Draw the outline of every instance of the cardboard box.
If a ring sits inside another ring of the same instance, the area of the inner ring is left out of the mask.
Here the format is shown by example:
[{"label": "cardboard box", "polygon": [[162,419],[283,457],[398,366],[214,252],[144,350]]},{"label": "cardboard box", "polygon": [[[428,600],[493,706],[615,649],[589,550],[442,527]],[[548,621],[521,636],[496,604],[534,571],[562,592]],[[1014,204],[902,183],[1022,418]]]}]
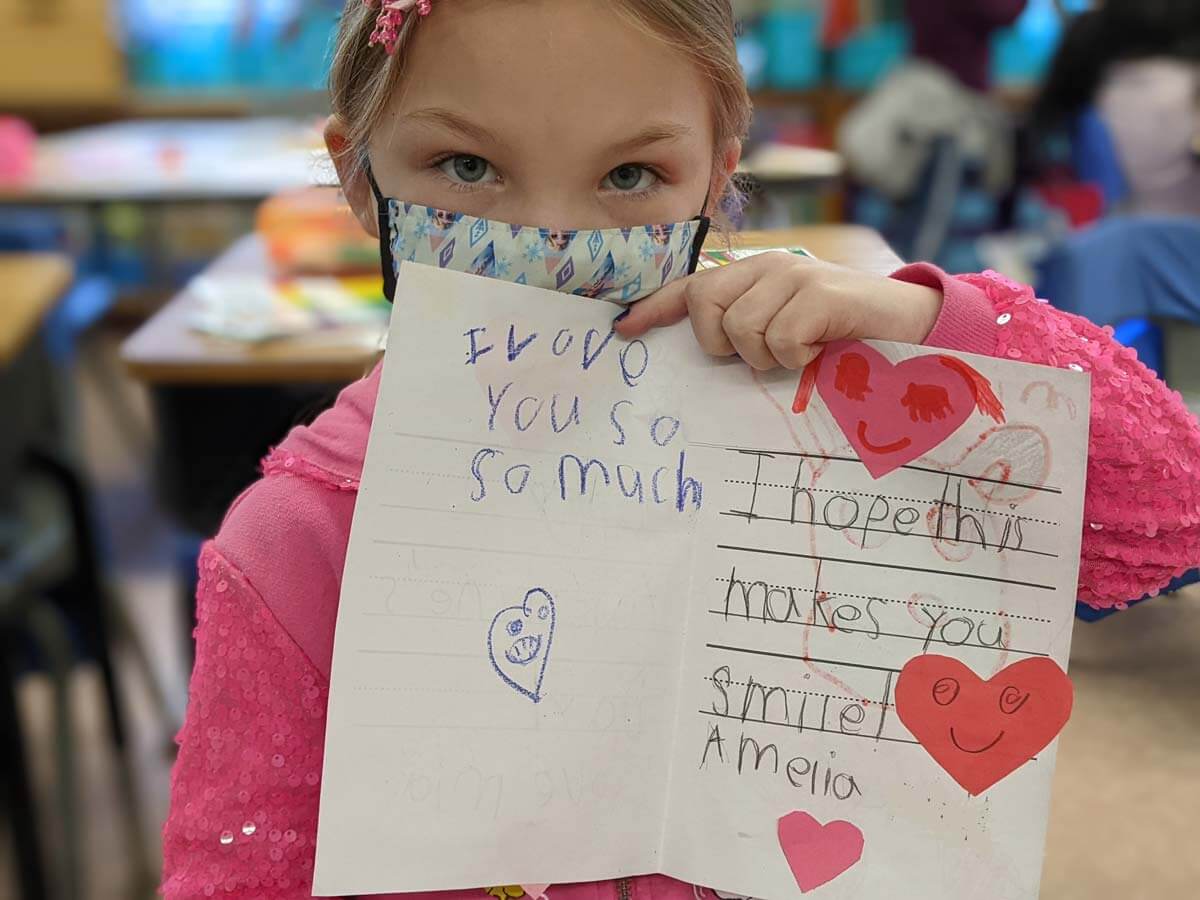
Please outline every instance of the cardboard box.
[{"label": "cardboard box", "polygon": [[0,108],[18,111],[35,108],[117,105],[125,98],[126,84],[123,56],[115,38],[108,0],[0,0]]}]

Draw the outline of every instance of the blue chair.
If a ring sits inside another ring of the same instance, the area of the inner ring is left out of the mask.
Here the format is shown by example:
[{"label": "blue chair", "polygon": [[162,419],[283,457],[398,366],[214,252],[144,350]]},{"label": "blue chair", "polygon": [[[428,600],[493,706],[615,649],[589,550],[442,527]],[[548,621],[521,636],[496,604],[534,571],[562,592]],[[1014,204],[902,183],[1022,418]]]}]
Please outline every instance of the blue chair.
[{"label": "blue chair", "polygon": [[1119,343],[1136,351],[1140,361],[1150,369],[1159,373],[1163,372],[1165,367],[1165,347],[1162,329],[1158,325],[1147,319],[1138,318],[1125,321],[1114,327],[1114,337]]},{"label": "blue chair", "polygon": [[[52,364],[59,371],[71,371],[80,358],[79,350],[83,337],[111,311],[115,302],[116,291],[112,280],[106,272],[88,269],[104,262],[78,260],[75,280],[42,324],[42,339]],[[0,251],[31,252],[62,252],[67,243],[65,226],[60,215],[52,210],[19,209],[6,211],[4,219],[0,223]],[[130,445],[138,447],[146,445],[149,440],[135,413],[131,410],[108,367],[93,367],[90,375],[102,389],[100,395],[107,403],[109,415]],[[70,396],[59,396],[58,401],[68,410],[72,405]],[[75,416],[70,416],[65,424],[70,425]]]},{"label": "blue chair", "polygon": [[[1119,217],[1102,221],[1089,229],[1076,233],[1053,250],[1039,266],[1039,293],[1061,309],[1084,316],[1097,324],[1114,326],[1117,340],[1137,350],[1141,360],[1160,375],[1166,366],[1161,331],[1154,321],[1168,319],[1200,323],[1200,220],[1166,217]],[[1114,610],[1098,611],[1079,603],[1076,615],[1089,622],[1110,615]],[[1200,580],[1200,572],[1193,570],[1170,584],[1162,593],[1168,593]],[[1141,603],[1148,596],[1130,602]]]},{"label": "blue chair", "polygon": [[1154,217],[1118,217],[1102,221],[1090,228],[1076,233],[1055,247],[1039,265],[1039,295],[1049,299],[1060,309],[1081,315],[1098,324],[1122,328],[1122,334],[1157,352],[1155,369],[1160,372],[1165,363],[1161,358],[1161,336],[1156,334],[1155,320],[1172,319],[1200,325],[1200,219],[1158,216]]},{"label": "blue chair", "polygon": [[[100,274],[86,275],[77,278],[43,324],[43,334],[52,362],[58,366],[73,363],[79,338],[106,315],[114,303],[114,292],[109,280]],[[0,251],[29,252],[61,252],[66,244],[65,227],[60,216],[51,210],[19,209],[6,211],[4,218],[0,223]]]},{"label": "blue chair", "polygon": [[59,863],[54,867],[63,896],[83,896],[82,850],[84,843],[77,775],[81,750],[74,736],[70,674],[84,660],[98,665],[104,696],[108,730],[114,752],[132,860],[143,884],[149,871],[141,851],[144,832],[127,738],[127,718],[111,649],[117,609],[104,577],[86,486],[75,467],[64,459],[60,416],[50,415],[57,393],[45,343],[35,341],[0,370],[0,410],[5,426],[0,437],[0,730],[4,735],[0,764],[0,801],[11,818],[18,877],[23,897],[43,898],[47,891],[46,865],[38,841],[38,817],[28,785],[29,774],[22,749],[22,724],[16,704],[17,683],[25,672],[35,667],[48,675],[53,689],[55,829],[59,836]]},{"label": "blue chair", "polygon": [[[39,336],[16,362],[0,371],[0,404],[3,408],[4,434],[0,436],[0,724],[5,735],[0,780],[14,823],[18,875],[23,895],[34,899],[47,895],[42,854],[35,837],[33,797],[16,782],[29,778],[19,746],[20,724],[15,701],[15,683],[30,667],[47,671],[54,689],[56,798],[61,864],[55,867],[64,896],[82,896],[82,829],[76,777],[79,747],[73,737],[68,680],[73,667],[84,660],[98,665],[130,848],[133,882],[146,887],[153,881],[143,847],[144,832],[128,740],[126,715],[110,646],[119,638],[132,651],[158,707],[166,706],[143,649],[111,594],[104,571],[102,537],[93,520],[88,488],[77,466],[69,459],[80,444],[72,433],[71,393],[60,374],[73,368],[80,340],[112,307],[114,293],[105,277],[78,278],[43,321]],[[7,211],[0,225],[0,250],[59,251],[66,243],[61,219],[51,211]]]},{"label": "blue chair", "polygon": [[[1139,604],[1156,596],[1161,596],[1173,593],[1189,585],[1200,582],[1200,570],[1194,569],[1173,580],[1157,594],[1145,596],[1129,603],[1129,607]],[[1097,609],[1081,602],[1077,602],[1076,617],[1084,621],[1094,622],[1105,618],[1119,611],[1115,608]]]}]

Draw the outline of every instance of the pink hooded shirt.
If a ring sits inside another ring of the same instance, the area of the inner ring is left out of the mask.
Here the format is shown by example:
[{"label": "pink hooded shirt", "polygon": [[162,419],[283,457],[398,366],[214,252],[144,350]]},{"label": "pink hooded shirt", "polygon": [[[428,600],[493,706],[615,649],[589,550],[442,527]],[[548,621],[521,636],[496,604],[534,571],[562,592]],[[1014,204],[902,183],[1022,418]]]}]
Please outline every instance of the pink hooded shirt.
[{"label": "pink hooded shirt", "polygon": [[[171,900],[224,896],[285,900],[310,898],[334,629],[348,538],[380,377],[380,368],[350,387],[312,426],[295,429],[263,464],[263,477],[233,504],[217,537],[201,552],[196,655],[186,719],[171,783],[171,808],[164,830],[164,895]],[[1091,372],[1092,380],[1091,435],[1078,596],[1097,608],[1118,607],[1166,585],[1171,579],[1200,563],[1200,486],[1192,469],[1200,464],[1200,429],[1180,399],[1102,329],[1035,299],[1031,290],[990,273],[951,278],[930,265],[904,267],[892,277],[942,289],[944,305],[927,345]],[[657,875],[607,882],[550,886],[550,900],[715,900],[717,893]],[[427,897],[515,900],[522,888],[498,886]]]}]

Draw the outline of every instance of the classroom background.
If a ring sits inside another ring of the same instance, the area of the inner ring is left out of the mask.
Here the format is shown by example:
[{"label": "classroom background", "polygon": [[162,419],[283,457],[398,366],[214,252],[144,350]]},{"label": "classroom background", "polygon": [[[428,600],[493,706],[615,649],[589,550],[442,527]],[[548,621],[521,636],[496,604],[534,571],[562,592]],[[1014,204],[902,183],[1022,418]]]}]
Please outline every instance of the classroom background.
[{"label": "classroom background", "polygon": [[[185,709],[196,553],[232,499],[255,478],[258,459],[295,424],[306,421],[378,357],[389,310],[380,293],[377,249],[343,207],[320,142],[325,68],[340,3],[318,0],[0,0],[0,809],[0,897],[122,900],[154,896],[174,737]],[[749,200],[734,224],[845,264],[887,271],[910,259],[934,260],[952,272],[992,268],[1032,284],[1055,304],[1106,325],[1200,410],[1200,2],[1179,0],[740,0],[739,50],[757,108],[740,176]],[[1080,609],[1071,661],[1078,706],[1061,742],[1042,896],[1051,900],[1182,898],[1200,894],[1200,856],[1191,850],[1200,795],[1200,590],[1181,578],[1173,592],[1101,618]]]}]

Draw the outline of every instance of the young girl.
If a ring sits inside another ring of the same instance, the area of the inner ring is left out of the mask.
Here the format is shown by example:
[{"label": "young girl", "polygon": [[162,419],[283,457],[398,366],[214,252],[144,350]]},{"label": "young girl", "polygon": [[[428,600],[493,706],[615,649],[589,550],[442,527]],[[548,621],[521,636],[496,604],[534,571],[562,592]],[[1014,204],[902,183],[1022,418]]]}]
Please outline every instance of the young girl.
[{"label": "young girl", "polygon": [[[714,214],[728,190],[751,111],[735,54],[730,0],[397,0],[382,10],[348,0],[334,58],[328,143],[349,199],[367,229],[381,228],[389,284],[395,258],[425,261],[574,290],[595,283],[564,229],[659,229],[667,243],[702,230],[696,214]],[[264,478],[239,498],[201,559],[196,662],[164,839],[166,897],[310,897],[333,632],[346,546],[379,380],[378,368],[310,427],[296,429],[264,462]],[[1036,301],[1029,290],[991,274],[952,278],[928,265],[908,266],[887,280],[784,254],[766,254],[689,276],[695,258],[647,269],[644,260],[623,257],[614,237],[611,284],[592,292],[637,303],[616,328],[627,337],[689,318],[698,342],[713,355],[738,355],[754,368],[802,368],[826,341],[847,337],[906,341],[1091,372],[1093,390],[1092,431],[1080,596],[1097,607],[1117,606],[1158,588],[1200,560],[1200,494],[1191,468],[1200,465],[1200,432],[1180,401],[1105,332]],[[710,893],[658,876],[599,884],[551,886],[552,900],[686,900]],[[525,256],[500,241],[486,261],[463,251],[465,232],[489,221],[524,224]],[[520,897],[520,887],[482,887],[460,893],[473,900]]]}]

